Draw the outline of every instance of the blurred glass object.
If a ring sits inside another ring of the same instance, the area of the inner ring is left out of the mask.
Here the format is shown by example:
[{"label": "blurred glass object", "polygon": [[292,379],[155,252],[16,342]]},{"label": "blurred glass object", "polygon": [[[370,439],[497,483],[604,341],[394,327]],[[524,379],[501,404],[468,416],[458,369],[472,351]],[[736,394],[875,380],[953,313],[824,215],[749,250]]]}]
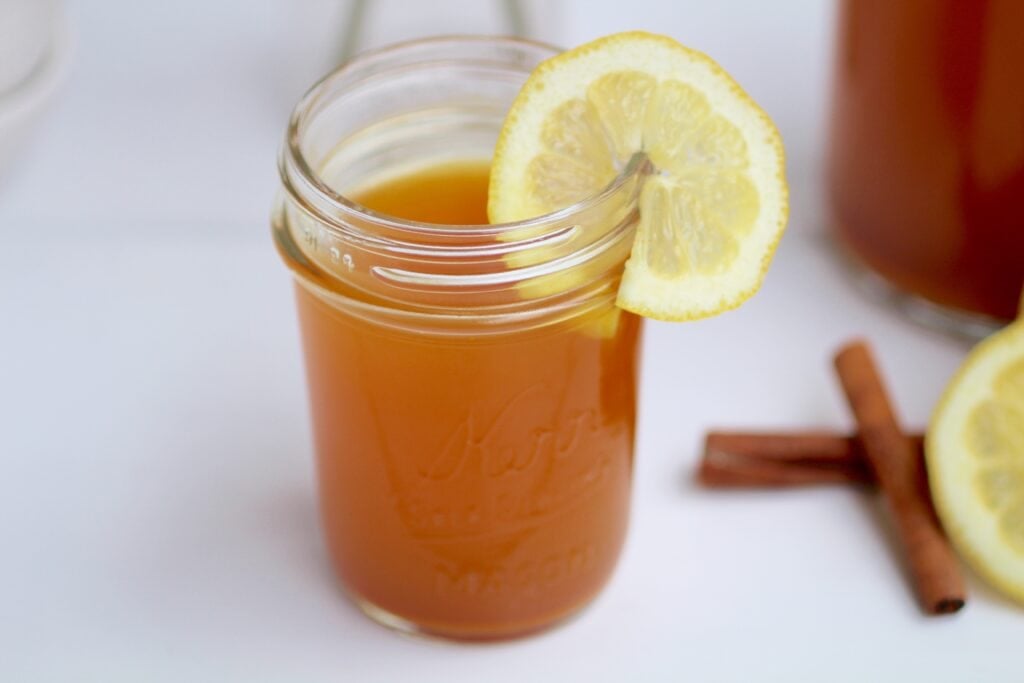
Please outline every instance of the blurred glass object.
[{"label": "blurred glass object", "polygon": [[277,85],[283,107],[290,107],[312,83],[357,53],[404,41],[444,35],[513,35],[560,46],[565,38],[566,3],[561,0],[434,0],[428,2],[414,2],[409,0],[278,0],[275,4],[275,31],[279,32],[279,50],[271,72],[279,77]]},{"label": "blurred glass object", "polygon": [[840,4],[828,178],[835,234],[859,266],[862,281],[874,286],[907,314],[929,324],[977,338],[1015,316],[1024,277],[1024,2],[1015,0],[846,0]]},{"label": "blurred glass object", "polygon": [[66,25],[63,5],[57,0],[0,0],[0,175],[4,173],[26,145],[39,119],[40,112],[53,97],[65,74],[70,56],[70,35]]},{"label": "blurred glass object", "polygon": [[505,35],[546,39],[551,39],[550,25],[560,3],[519,0],[434,0],[429,3],[411,3],[399,0],[348,0],[343,6],[338,55],[338,61],[345,61],[361,51],[399,41],[439,35],[465,34],[484,35]]}]

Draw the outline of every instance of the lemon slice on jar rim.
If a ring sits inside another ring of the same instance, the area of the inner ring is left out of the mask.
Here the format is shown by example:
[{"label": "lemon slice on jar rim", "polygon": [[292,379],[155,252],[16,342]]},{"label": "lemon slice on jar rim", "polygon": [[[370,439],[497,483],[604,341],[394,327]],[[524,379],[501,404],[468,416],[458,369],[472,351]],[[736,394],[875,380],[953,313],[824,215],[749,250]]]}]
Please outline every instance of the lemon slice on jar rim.
[{"label": "lemon slice on jar rim", "polygon": [[620,307],[651,318],[678,321],[708,317],[740,305],[759,288],[788,218],[788,199],[781,139],[771,120],[719,65],[706,56],[667,37],[640,32],[610,35],[561,54],[540,64],[529,77],[507,115],[492,161],[488,211],[491,223],[519,221],[572,205],[606,187],[637,153],[645,155],[653,168],[640,190],[638,227],[616,299]]}]

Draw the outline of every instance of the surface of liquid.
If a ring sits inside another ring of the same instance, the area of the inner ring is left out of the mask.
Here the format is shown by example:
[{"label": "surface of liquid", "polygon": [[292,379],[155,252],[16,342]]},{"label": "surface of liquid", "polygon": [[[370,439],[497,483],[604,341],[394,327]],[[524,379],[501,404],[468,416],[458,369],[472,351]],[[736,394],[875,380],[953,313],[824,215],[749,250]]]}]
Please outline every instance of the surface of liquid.
[{"label": "surface of liquid", "polygon": [[490,163],[488,159],[475,160],[461,160],[438,163],[423,169],[388,178],[383,182],[355,191],[352,197],[355,201],[376,212],[412,221],[453,225],[484,225],[488,223],[487,210],[487,198]]},{"label": "surface of liquid", "polygon": [[[451,637],[488,639],[529,633],[567,617],[593,598],[609,577],[619,553],[627,526],[635,417],[639,318],[623,312],[614,326],[596,335],[593,319],[613,313],[611,306],[538,330],[456,338],[388,329],[354,316],[299,284],[297,290],[314,421],[321,511],[332,561],[346,588],[373,614],[380,611],[418,630]],[[352,198],[375,212],[427,222],[471,224],[486,223],[487,164],[468,162],[442,165],[364,189]]]},{"label": "surface of liquid", "polygon": [[860,259],[900,288],[952,308],[1008,320],[1014,316],[1024,277],[1024,39],[1024,3],[1017,0],[974,0],[967,2],[928,0],[848,0],[841,5],[829,177],[831,198],[839,236]]}]

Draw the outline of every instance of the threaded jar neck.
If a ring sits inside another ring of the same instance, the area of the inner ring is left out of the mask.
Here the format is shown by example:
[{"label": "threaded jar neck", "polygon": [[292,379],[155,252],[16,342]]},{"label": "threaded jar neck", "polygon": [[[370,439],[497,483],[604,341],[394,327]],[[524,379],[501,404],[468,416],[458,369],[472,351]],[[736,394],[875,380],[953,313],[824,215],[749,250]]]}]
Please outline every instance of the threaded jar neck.
[{"label": "threaded jar neck", "polygon": [[283,192],[274,215],[274,235],[283,257],[302,283],[340,306],[393,318],[431,317],[493,328],[495,320],[540,320],[554,313],[612,297],[632,240],[641,163],[632,164],[604,190],[572,206],[547,215],[515,223],[488,225],[439,225],[399,219],[372,211],[352,200],[353,191],[413,168],[466,159],[489,159],[504,117],[523,82],[538,63],[556,53],[551,47],[515,39],[459,37],[414,41],[363,55],[326,76],[304,96],[293,112],[279,163]]}]

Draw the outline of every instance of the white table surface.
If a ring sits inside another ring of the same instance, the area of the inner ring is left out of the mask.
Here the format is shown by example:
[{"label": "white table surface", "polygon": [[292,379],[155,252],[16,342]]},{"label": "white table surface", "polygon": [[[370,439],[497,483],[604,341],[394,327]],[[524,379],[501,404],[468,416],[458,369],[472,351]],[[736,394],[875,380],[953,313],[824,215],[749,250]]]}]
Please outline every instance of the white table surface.
[{"label": "white table surface", "polygon": [[[165,18],[131,18],[131,3],[112,3],[129,17],[72,6],[79,29],[79,69],[25,164],[0,184],[0,681],[866,681],[1019,681],[1024,614],[971,578],[969,607],[951,618],[922,617],[908,586],[881,507],[872,495],[837,489],[763,493],[708,492],[690,483],[702,433],[711,426],[848,428],[851,423],[829,365],[832,351],[851,335],[871,337],[906,425],[923,426],[942,387],[965,353],[964,345],[909,325],[856,295],[836,267],[818,231],[821,210],[813,173],[796,174],[793,223],[762,292],[740,310],[700,324],[647,326],[632,526],[619,569],[599,600],[571,624],[527,640],[480,647],[403,638],[370,622],[340,596],[329,573],[315,515],[309,426],[289,277],[271,247],[265,216],[274,186],[273,157],[286,108],[243,68],[267,46],[242,30],[227,46],[180,18],[215,65],[202,77],[195,54],[174,56]],[[570,37],[605,30],[612,8],[588,25],[574,15]],[[815,149],[804,139],[793,168],[813,169]],[[110,40],[115,19],[138,28],[119,44]],[[264,14],[238,21],[260,35]],[[800,119],[781,117],[780,126],[799,132]]]}]

